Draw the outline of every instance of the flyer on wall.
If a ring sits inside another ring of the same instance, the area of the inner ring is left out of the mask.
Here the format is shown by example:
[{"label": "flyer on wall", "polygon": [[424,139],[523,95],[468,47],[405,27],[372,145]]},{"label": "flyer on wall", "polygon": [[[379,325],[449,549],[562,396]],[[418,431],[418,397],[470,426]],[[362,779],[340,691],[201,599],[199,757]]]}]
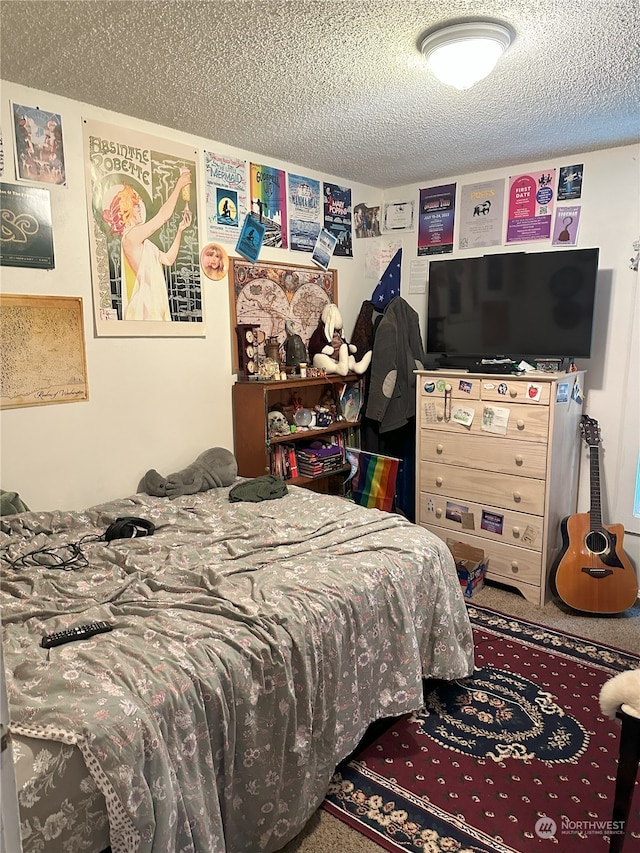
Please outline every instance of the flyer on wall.
[{"label": "flyer on wall", "polygon": [[337,238],[325,229],[320,230],[312,256],[312,261],[323,269],[327,270],[335,249]]},{"label": "flyer on wall", "polygon": [[581,192],[583,177],[583,164],[567,166],[560,167],[559,172],[557,196],[557,201],[568,200],[572,200],[581,198]]},{"label": "flyer on wall", "polygon": [[415,213],[415,200],[405,200],[384,202],[383,209],[383,229],[385,232],[394,231],[413,231],[415,227],[414,221]]},{"label": "flyer on wall", "polygon": [[266,226],[250,214],[247,214],[244,221],[240,235],[235,248],[237,252],[245,258],[255,263],[258,259],[263,244],[266,231]]},{"label": "flyer on wall", "polygon": [[545,240],[551,236],[551,226],[554,203],[554,191],[556,168],[545,170],[509,178],[509,201],[506,243]]},{"label": "flyer on wall", "polygon": [[501,245],[504,201],[504,179],[499,179],[462,186],[459,203],[459,223],[458,249],[476,248]]},{"label": "flyer on wall", "polygon": [[552,244],[562,246],[573,246],[577,245],[577,236],[581,210],[581,206],[565,206],[556,208],[556,214],[554,226]]},{"label": "flyer on wall", "polygon": [[418,256],[448,253],[453,252],[453,242],[456,184],[452,184],[420,189],[419,227],[418,234]]},{"label": "flyer on wall", "polygon": [[204,151],[205,163],[207,235],[210,240],[237,241],[241,223],[247,211],[247,161]]},{"label": "flyer on wall", "polygon": [[312,252],[322,225],[322,206],[319,180],[288,173],[289,228],[290,248],[295,251]]},{"label": "flyer on wall", "polygon": [[43,110],[39,108],[13,103],[12,110],[14,124],[16,175],[17,180],[42,183],[49,185],[62,185],[66,184],[65,163],[61,118],[59,114]]},{"label": "flyer on wall", "polygon": [[286,175],[283,170],[260,164],[250,163],[250,187],[251,205],[250,212],[264,228],[263,239],[263,244],[268,247],[288,249],[287,228],[287,204]]},{"label": "flyer on wall", "polygon": [[0,183],[0,215],[2,223],[2,231],[0,243],[0,265],[9,266],[49,270],[54,268],[54,253],[50,193],[48,189]]}]

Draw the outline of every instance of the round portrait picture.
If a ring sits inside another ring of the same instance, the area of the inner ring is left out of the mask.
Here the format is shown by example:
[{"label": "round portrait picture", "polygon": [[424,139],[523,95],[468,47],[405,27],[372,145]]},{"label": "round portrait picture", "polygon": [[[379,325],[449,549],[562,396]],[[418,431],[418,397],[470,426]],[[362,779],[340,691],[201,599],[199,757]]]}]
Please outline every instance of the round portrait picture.
[{"label": "round portrait picture", "polygon": [[227,275],[229,263],[227,252],[219,243],[208,243],[202,250],[200,256],[200,261],[203,272],[210,279],[217,281],[222,279]]}]

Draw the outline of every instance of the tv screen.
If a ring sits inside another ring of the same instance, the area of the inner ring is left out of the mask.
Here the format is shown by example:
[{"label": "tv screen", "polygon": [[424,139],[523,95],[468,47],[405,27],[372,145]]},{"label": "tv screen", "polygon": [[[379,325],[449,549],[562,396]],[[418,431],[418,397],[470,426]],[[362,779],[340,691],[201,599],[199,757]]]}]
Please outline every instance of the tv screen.
[{"label": "tv screen", "polygon": [[592,248],[531,253],[521,252],[431,261],[429,267],[426,351],[430,354],[469,358],[561,358],[590,356],[599,249]]}]

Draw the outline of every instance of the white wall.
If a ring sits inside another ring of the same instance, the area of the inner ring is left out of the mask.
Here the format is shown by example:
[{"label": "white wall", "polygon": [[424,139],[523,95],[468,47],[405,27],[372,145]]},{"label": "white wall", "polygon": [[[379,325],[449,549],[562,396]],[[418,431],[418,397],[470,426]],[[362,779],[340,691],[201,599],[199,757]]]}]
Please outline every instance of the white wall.
[{"label": "white wall", "polygon": [[[11,182],[15,176],[12,158],[10,100],[49,109],[62,115],[68,179],[67,188],[51,187],[56,266],[53,272],[0,267],[3,292],[83,296],[90,400],[85,402],[7,410],[0,413],[1,488],[18,491],[33,509],[78,508],[134,492],[142,473],[153,467],[165,474],[185,466],[207,447],[218,445],[232,448],[231,385],[231,333],[227,282],[203,281],[207,330],[206,338],[94,338],[81,127],[82,116],[102,120],[194,146],[263,162],[262,156],[3,81],[0,120],[5,140],[5,182]],[[455,182],[459,185],[550,167],[584,162],[582,206],[578,247],[600,247],[600,271],[592,358],[578,364],[587,370],[586,410],[602,427],[601,473],[603,521],[613,522],[624,472],[632,462],[623,444],[624,425],[635,410],[627,390],[638,367],[630,360],[633,313],[637,308],[638,274],[628,269],[633,245],[640,232],[640,144],[622,147],[461,176],[455,175],[384,192],[385,199],[418,198],[420,187]],[[351,332],[362,301],[370,297],[375,283],[365,277],[365,257],[376,241],[354,239],[354,259],[337,258],[332,265],[338,270],[339,298],[346,332]],[[379,190],[268,158],[269,165],[352,186],[354,203],[379,204],[383,196]],[[404,235],[402,295],[424,319],[427,295],[408,294],[410,261],[416,258],[417,232]],[[307,264],[306,254],[266,248],[260,256],[266,260]],[[589,503],[588,458],[584,447],[578,510],[587,511]],[[625,535],[625,551],[640,565],[640,536]],[[550,250],[549,240],[515,246],[526,251]],[[456,251],[450,257],[474,254],[474,250]],[[495,247],[487,251],[512,251]]]},{"label": "white wall", "polygon": [[[202,277],[207,331],[206,338],[94,338],[89,245],[82,139],[82,117],[101,120],[199,148],[264,163],[261,156],[63,98],[2,81],[0,124],[3,128],[5,159],[4,183],[15,179],[10,100],[61,114],[67,172],[67,187],[50,187],[56,269],[49,271],[0,266],[1,286],[3,293],[81,296],[83,300],[89,394],[89,401],[4,410],[0,414],[0,486],[18,492],[32,510],[77,509],[135,492],[141,476],[152,467],[165,474],[184,468],[209,446],[233,447],[231,389],[235,376],[231,370],[231,325],[227,279],[217,283]],[[361,244],[369,241],[354,241],[354,259],[336,258],[330,266],[338,270],[338,298],[346,329],[350,332],[362,302],[372,294],[371,283],[363,284],[364,249]],[[269,165],[352,187],[353,203],[379,204],[381,191],[269,158]],[[260,259],[311,265],[309,254],[264,248]],[[201,178],[200,222],[205,224],[203,182]],[[233,244],[225,246],[230,255],[235,255]],[[207,242],[202,225],[201,243]]]},{"label": "white wall", "polygon": [[[420,187],[457,182],[458,193],[462,185],[566,165],[584,163],[584,176],[581,199],[567,203],[582,206],[577,247],[600,247],[599,270],[593,342],[591,359],[577,360],[578,367],[586,369],[586,394],[584,411],[599,422],[602,434],[600,453],[602,513],[604,523],[626,523],[630,528],[634,520],[617,515],[629,466],[635,466],[638,452],[638,434],[627,428],[628,424],[638,423],[638,407],[640,396],[639,367],[636,355],[632,355],[633,318],[640,308],[638,297],[639,273],[629,269],[633,243],[640,234],[640,144],[590,153],[575,153],[562,157],[515,165],[511,168],[464,175],[444,176],[437,181],[385,191],[385,200],[418,199]],[[402,294],[422,318],[426,317],[426,295],[409,294],[410,260],[416,257],[416,233],[403,235]],[[435,258],[465,257],[485,253],[516,251],[543,251],[552,249],[550,240],[513,244],[509,246],[462,250],[457,249],[458,221],[455,228],[453,253]],[[590,508],[588,450],[583,442],[578,511],[585,512]],[[640,565],[640,536],[626,532],[623,547],[638,569]],[[507,191],[505,186],[505,222]]]}]

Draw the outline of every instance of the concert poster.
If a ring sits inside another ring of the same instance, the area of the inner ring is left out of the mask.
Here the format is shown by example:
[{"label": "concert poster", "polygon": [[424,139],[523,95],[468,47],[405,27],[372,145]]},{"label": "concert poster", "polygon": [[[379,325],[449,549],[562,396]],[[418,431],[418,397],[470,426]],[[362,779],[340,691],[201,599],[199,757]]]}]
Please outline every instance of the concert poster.
[{"label": "concert poster", "polygon": [[453,251],[453,242],[455,207],[456,183],[452,184],[420,189],[419,209],[418,244],[417,256],[449,253]]}]

